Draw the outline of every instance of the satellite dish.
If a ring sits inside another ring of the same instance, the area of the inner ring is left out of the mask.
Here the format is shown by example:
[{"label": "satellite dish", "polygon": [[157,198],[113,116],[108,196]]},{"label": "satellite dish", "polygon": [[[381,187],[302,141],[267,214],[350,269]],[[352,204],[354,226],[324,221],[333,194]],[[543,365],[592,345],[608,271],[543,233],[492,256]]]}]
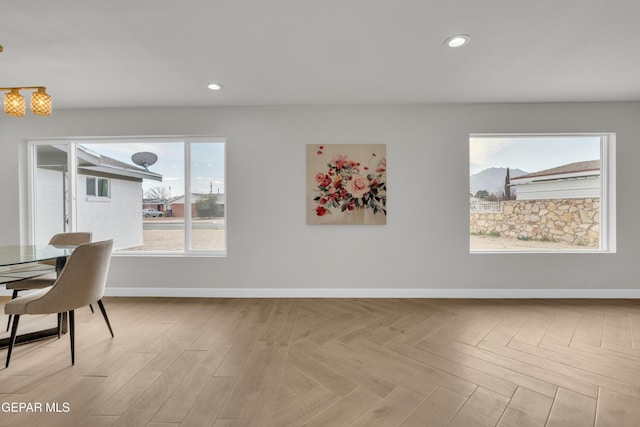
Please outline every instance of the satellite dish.
[{"label": "satellite dish", "polygon": [[156,163],[158,159],[157,155],[153,153],[149,152],[139,152],[132,155],[132,161],[136,164],[143,167],[144,169],[148,171],[148,167]]}]

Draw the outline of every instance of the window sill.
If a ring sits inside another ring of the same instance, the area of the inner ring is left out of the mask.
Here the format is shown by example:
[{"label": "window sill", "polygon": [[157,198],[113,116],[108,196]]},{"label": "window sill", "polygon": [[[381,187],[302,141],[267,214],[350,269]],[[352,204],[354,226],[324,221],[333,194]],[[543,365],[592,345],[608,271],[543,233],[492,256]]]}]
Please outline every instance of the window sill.
[{"label": "window sill", "polygon": [[89,202],[110,202],[112,198],[108,197],[92,196],[86,196],[86,201]]}]

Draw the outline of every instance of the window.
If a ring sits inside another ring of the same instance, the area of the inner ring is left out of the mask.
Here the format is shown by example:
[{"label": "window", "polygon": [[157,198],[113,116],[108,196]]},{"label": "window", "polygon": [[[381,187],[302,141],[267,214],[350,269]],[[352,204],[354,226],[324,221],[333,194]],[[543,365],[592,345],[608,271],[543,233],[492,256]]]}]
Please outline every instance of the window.
[{"label": "window", "polygon": [[110,197],[109,190],[109,179],[103,178],[90,177],[86,177],[86,196],[94,196],[106,198]]},{"label": "window", "polygon": [[[66,141],[30,142],[30,184],[31,240],[38,243],[47,242],[53,233],[67,231],[92,231],[94,240],[114,239],[114,252],[132,254],[202,254],[225,255],[226,248],[225,139],[212,138],[136,138],[123,140],[117,139],[77,139]],[[89,203],[104,200],[110,203]],[[141,156],[131,157],[137,153],[146,153]]]},{"label": "window", "polygon": [[470,135],[470,185],[469,189],[470,231],[470,252],[615,252],[615,134],[540,135]]}]

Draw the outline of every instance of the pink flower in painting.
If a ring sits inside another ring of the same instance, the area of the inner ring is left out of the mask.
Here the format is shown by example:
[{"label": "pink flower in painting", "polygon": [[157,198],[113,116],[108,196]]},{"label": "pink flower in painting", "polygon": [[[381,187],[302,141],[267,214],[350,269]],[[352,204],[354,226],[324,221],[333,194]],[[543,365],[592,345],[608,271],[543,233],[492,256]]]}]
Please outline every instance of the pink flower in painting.
[{"label": "pink flower in painting", "polygon": [[347,165],[348,161],[348,159],[346,155],[336,155],[333,159],[331,163],[335,166],[337,170],[341,170],[342,169]]},{"label": "pink flower in painting", "polygon": [[325,178],[325,174],[321,173],[317,173],[315,177],[316,182],[320,184],[321,183],[323,182]]},{"label": "pink flower in painting", "polygon": [[351,195],[356,198],[360,198],[364,196],[369,190],[369,182],[367,178],[361,175],[355,175],[352,179],[348,181],[347,188]]}]

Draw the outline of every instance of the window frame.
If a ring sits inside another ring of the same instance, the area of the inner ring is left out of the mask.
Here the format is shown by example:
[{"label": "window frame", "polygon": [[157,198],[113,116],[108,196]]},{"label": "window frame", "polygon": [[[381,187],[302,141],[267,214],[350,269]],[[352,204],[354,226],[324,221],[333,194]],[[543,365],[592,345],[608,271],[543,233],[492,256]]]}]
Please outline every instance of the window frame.
[{"label": "window frame", "polygon": [[[227,187],[227,146],[225,137],[213,136],[170,136],[166,137],[144,136],[135,137],[90,137],[52,138],[27,140],[27,167],[28,175],[27,192],[27,241],[33,244],[35,238],[36,192],[36,150],[38,145],[65,145],[69,148],[67,154],[67,167],[70,172],[68,192],[73,196],[69,198],[67,222],[68,231],[76,230],[77,216],[77,146],[85,144],[108,143],[118,144],[147,142],[152,143],[182,143],[184,151],[184,165],[185,205],[184,230],[185,236],[183,251],[114,251],[112,256],[159,257],[227,257],[228,238]],[[225,190],[224,217],[224,249],[191,249],[191,234],[193,230],[191,214],[191,160],[190,149],[191,145],[199,143],[221,143],[224,147],[223,161]],[[87,195],[88,199],[105,201],[111,198],[112,185],[109,181],[108,185],[109,197]]]},{"label": "window frame", "polygon": [[[90,194],[87,190],[87,200],[91,201],[96,200],[107,200],[111,199],[111,180],[108,178],[87,175],[85,177],[86,189],[89,190],[89,185],[88,181],[93,179],[93,194]],[[107,182],[107,195],[100,195],[100,182]]]},{"label": "window frame", "polygon": [[[600,247],[591,249],[552,249],[542,250],[534,248],[516,249],[473,249],[468,245],[469,254],[543,254],[603,254],[616,253],[617,249],[616,234],[616,132],[595,132],[591,133],[470,133],[466,142],[469,145],[472,138],[558,138],[581,137],[600,137],[600,177],[601,181],[600,198]],[[467,176],[470,176],[469,159],[468,155],[467,166]],[[471,211],[467,219],[467,230],[469,226]]]}]

